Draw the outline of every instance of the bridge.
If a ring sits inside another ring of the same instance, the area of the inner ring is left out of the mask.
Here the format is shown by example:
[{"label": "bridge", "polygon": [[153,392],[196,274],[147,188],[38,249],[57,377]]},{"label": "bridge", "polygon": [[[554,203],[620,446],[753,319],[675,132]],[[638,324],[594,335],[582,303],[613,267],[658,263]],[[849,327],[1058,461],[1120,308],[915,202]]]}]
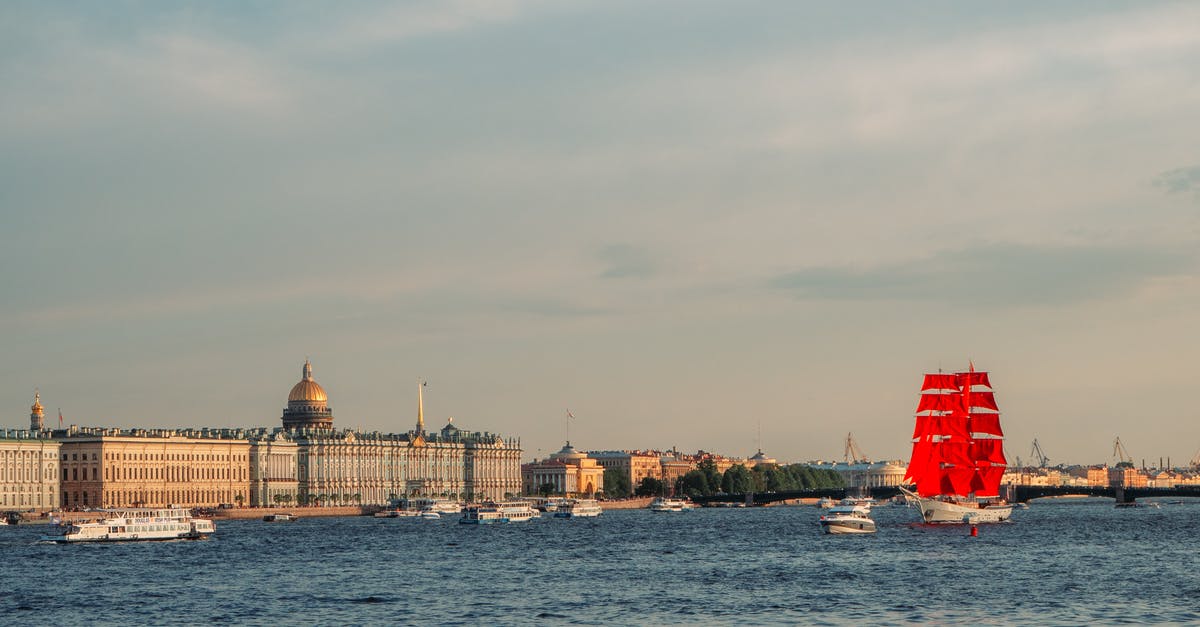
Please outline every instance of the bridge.
[{"label": "bridge", "polygon": [[[1001,493],[1011,502],[1027,502],[1032,499],[1049,497],[1082,496],[1111,498],[1120,503],[1130,503],[1140,498],[1165,498],[1200,497],[1200,486],[1179,486],[1167,488],[1093,486],[1052,486],[1004,485]],[[894,487],[848,488],[824,488],[789,491],[737,494],[720,494],[692,497],[693,502],[703,506],[719,506],[723,504],[744,504],[748,506],[759,506],[779,502],[798,499],[862,497],[869,496],[878,500],[885,500],[900,495],[899,488]]]}]

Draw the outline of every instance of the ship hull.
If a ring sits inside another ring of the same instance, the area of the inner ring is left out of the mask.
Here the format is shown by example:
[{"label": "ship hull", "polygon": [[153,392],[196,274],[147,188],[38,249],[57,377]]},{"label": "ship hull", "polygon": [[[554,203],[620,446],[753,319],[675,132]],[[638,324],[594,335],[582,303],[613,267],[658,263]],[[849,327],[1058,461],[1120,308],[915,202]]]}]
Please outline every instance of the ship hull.
[{"label": "ship hull", "polygon": [[1008,521],[1013,509],[1011,505],[991,505],[975,502],[966,502],[954,503],[935,498],[921,497],[904,489],[905,497],[917,508],[924,522],[930,524],[958,524],[995,523]]}]

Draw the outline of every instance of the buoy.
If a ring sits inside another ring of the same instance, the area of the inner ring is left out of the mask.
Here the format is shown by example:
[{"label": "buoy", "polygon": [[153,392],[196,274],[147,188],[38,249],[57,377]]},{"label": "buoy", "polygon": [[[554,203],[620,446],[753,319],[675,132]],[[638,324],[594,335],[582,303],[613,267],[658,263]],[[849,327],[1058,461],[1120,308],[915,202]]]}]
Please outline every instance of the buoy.
[{"label": "buoy", "polygon": [[978,535],[978,529],[975,525],[971,525],[970,530],[970,536],[973,537],[977,537]]}]

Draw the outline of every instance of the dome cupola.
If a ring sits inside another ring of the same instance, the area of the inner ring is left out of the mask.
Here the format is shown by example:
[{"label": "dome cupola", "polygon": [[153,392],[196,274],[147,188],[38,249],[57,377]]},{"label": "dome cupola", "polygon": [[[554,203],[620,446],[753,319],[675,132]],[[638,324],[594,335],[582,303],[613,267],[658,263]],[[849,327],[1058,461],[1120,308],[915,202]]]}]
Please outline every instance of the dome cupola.
[{"label": "dome cupola", "polygon": [[306,359],[302,372],[302,380],[293,386],[288,396],[288,404],[282,415],[283,427],[290,430],[306,428],[333,429],[333,418],[331,410],[328,406],[328,397],[324,389],[313,379],[311,363]]}]

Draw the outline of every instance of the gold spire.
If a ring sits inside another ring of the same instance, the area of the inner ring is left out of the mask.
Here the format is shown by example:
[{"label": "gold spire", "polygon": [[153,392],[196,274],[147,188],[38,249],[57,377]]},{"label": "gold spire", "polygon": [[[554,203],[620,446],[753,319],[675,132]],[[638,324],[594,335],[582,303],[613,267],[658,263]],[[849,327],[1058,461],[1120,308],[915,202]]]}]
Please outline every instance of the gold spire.
[{"label": "gold spire", "polygon": [[422,389],[426,384],[423,380],[418,387],[418,407],[417,426],[416,430],[418,434],[423,434],[424,430],[423,411],[423,400]]},{"label": "gold spire", "polygon": [[40,402],[40,393],[35,387],[35,403],[31,406],[31,410],[33,414],[40,416],[44,415],[44,409]]}]

